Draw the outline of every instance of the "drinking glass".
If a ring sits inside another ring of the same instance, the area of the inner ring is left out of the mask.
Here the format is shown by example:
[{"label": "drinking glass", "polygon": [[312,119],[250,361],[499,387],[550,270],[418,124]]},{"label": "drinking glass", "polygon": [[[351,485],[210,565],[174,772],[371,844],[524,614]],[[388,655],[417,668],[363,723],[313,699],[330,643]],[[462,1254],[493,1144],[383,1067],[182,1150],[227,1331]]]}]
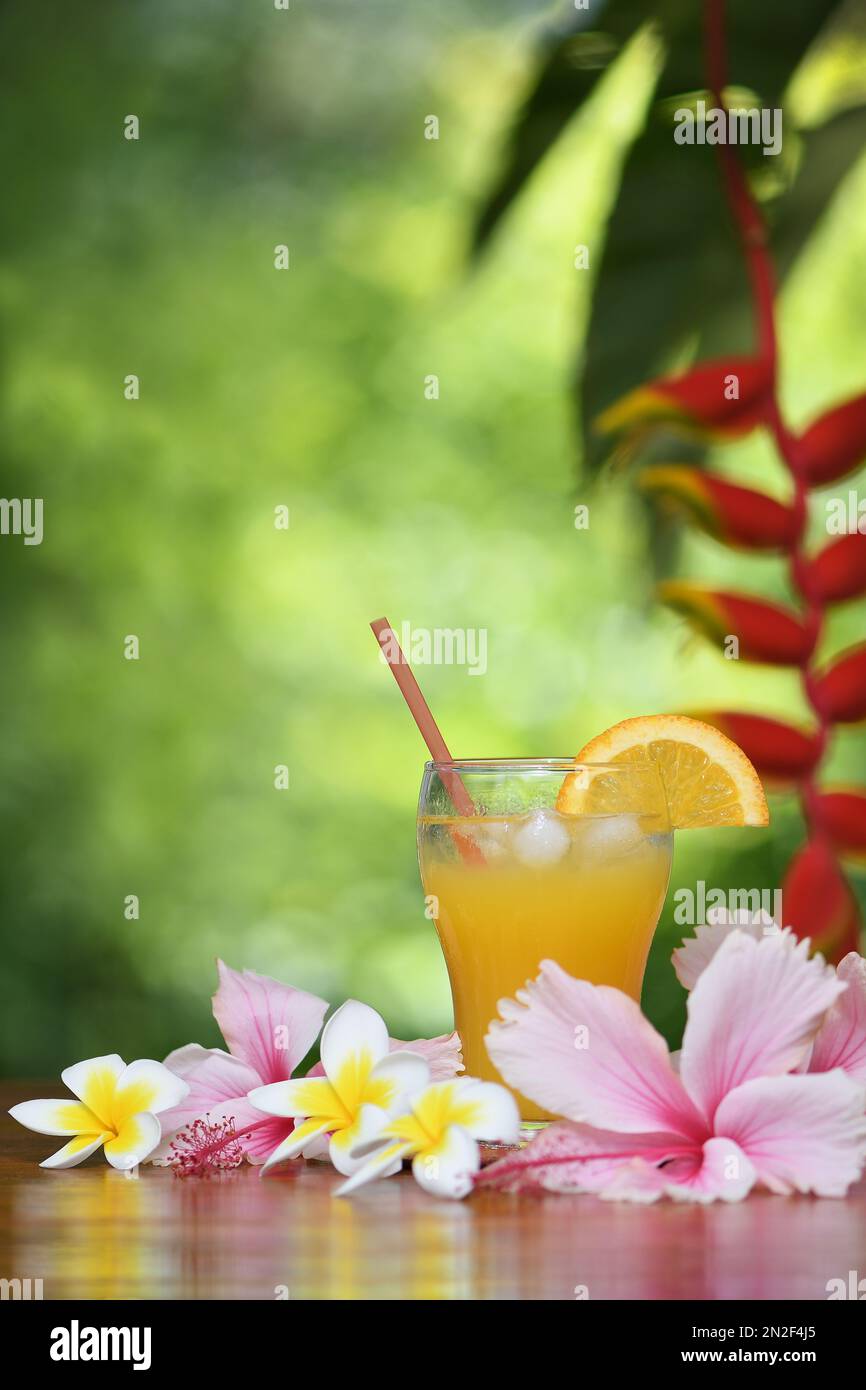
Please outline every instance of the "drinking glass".
[{"label": "drinking glass", "polygon": [[[485,1049],[484,1038],[501,998],[513,996],[551,958],[572,976],[620,989],[639,1001],[648,952],[666,894],[672,854],[672,837],[662,779],[655,763],[577,764],[569,758],[475,759],[426,763],[420,794],[417,825],[419,864],[430,917],[434,920],[450,978],[456,1028],[461,1038],[466,1075],[502,1082]],[[515,1092],[523,1121],[536,1122],[554,1118]],[[569,814],[555,808],[565,777],[574,778]]]}]

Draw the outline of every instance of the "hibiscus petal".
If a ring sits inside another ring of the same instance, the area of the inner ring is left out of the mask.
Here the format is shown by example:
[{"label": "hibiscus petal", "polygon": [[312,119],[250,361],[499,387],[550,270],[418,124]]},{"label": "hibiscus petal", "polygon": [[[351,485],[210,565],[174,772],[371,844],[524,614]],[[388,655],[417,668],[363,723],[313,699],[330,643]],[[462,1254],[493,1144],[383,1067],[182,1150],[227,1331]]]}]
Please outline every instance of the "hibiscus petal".
[{"label": "hibiscus petal", "polygon": [[788,932],[755,940],[742,931],[735,931],[724,941],[688,997],[688,1017],[681,1054],[680,1073],[687,1092],[701,1108],[710,1126],[719,1132],[712,1118],[725,1095],[751,1078],[786,1073],[796,1067],[810,1045],[825,1014],[845,987],[820,957],[808,958],[809,942],[796,942]]},{"label": "hibiscus petal", "polygon": [[105,1140],[112,1137],[110,1131],[97,1134],[79,1134],[51,1156],[41,1162],[40,1167],[48,1169],[63,1169],[75,1166],[82,1162],[98,1150]]},{"label": "hibiscus petal", "polygon": [[855,952],[849,952],[837,967],[837,978],[847,984],[847,988],[829,1011],[816,1037],[808,1068],[809,1072],[825,1072],[840,1066],[853,1080],[866,1084],[866,960]]},{"label": "hibiscus petal", "polygon": [[8,1113],[20,1123],[32,1131],[48,1135],[89,1134],[99,1134],[103,1129],[103,1124],[91,1110],[79,1101],[62,1100],[34,1100],[20,1103],[12,1107]]},{"label": "hibiscus petal", "polygon": [[[242,1113],[236,1118],[235,1129],[239,1136],[247,1161],[254,1166],[262,1165],[278,1146],[287,1140],[294,1131],[294,1121],[273,1117],[265,1117],[260,1114],[251,1122],[254,1128],[247,1130],[247,1121]],[[249,1113],[254,1114],[252,1106]]]},{"label": "hibiscus petal", "polygon": [[725,939],[735,930],[741,930],[756,940],[761,940],[766,935],[777,933],[781,930],[778,923],[762,909],[754,915],[747,910],[728,911],[724,908],[712,908],[707,911],[707,922],[696,926],[694,937],[684,940],[681,947],[673,951],[672,960],[678,980],[688,991],[693,988],[700,974],[709,964]]},{"label": "hibiscus petal", "polygon": [[273,1082],[289,1077],[315,1042],[328,1006],[325,1001],[305,991],[284,985],[273,979],[250,971],[237,972],[219,960],[217,964],[220,983],[213,1000],[213,1013],[231,1052],[255,1071],[262,1082]]},{"label": "hibiscus petal", "polygon": [[389,1038],[389,1046],[392,1053],[403,1050],[412,1052],[423,1057],[428,1063],[431,1081],[448,1080],[464,1070],[461,1041],[456,1031],[449,1034],[442,1035],[429,1039],[418,1039],[407,1043]]},{"label": "hibiscus petal", "polygon": [[172,1072],[160,1062],[150,1059],[139,1059],[128,1065],[117,1081],[114,1097],[113,1114],[114,1128],[120,1126],[127,1117],[143,1112],[156,1114],[176,1106],[188,1095],[189,1089],[187,1082]]},{"label": "hibiscus petal", "polygon": [[749,1192],[757,1179],[757,1173],[750,1159],[731,1138],[713,1137],[705,1142],[701,1152],[691,1162],[680,1160],[658,1170],[664,1182],[665,1194],[677,1200],[704,1203],[720,1200],[731,1202],[742,1200]]},{"label": "hibiscus petal", "polygon": [[[599,1192],[609,1187],[626,1167],[635,1172],[634,1164],[639,1164],[652,1171],[665,1159],[682,1151],[684,1142],[680,1136],[669,1134],[627,1134],[595,1128],[588,1125],[563,1121],[549,1125],[518,1152],[509,1154],[484,1168],[475,1184],[512,1192],[540,1190],[566,1193]],[[662,1195],[660,1186],[654,1196]]]},{"label": "hibiscus petal", "polygon": [[753,1079],[735,1089],[721,1101],[716,1116],[716,1132],[734,1140],[752,1162],[760,1180],[775,1193],[812,1192],[819,1196],[842,1196],[861,1174],[866,1157],[866,1119],[863,1115],[865,1090],[839,1070],[816,1075],[794,1075]]},{"label": "hibiscus petal", "polygon": [[[189,1091],[179,1104],[162,1113],[162,1125],[164,1133],[182,1128],[215,1109],[235,1100],[244,1101],[250,1091],[261,1085],[262,1078],[245,1063],[221,1049],[206,1049],[196,1044],[190,1044],[169,1054],[163,1065],[187,1082]],[[235,1113],[229,1109],[225,1113]]]},{"label": "hibiscus petal", "polygon": [[[389,1048],[391,1053],[399,1051],[410,1051],[425,1058],[430,1068],[430,1078],[432,1082],[451,1079],[464,1070],[461,1041],[456,1031],[450,1034],[437,1036],[431,1039],[419,1039],[409,1042],[389,1038]],[[306,1074],[311,1077],[324,1076],[325,1070],[320,1060]]]},{"label": "hibiscus petal", "polygon": [[416,1155],[411,1166],[416,1180],[424,1190],[438,1196],[460,1199],[472,1191],[474,1174],[480,1169],[480,1152],[476,1140],[460,1125],[452,1125],[447,1130],[439,1144]]},{"label": "hibiscus petal", "polygon": [[160,1142],[161,1132],[160,1122],[151,1112],[141,1112],[126,1119],[116,1136],[107,1140],[105,1144],[105,1152],[108,1162],[117,1169],[126,1171],[135,1167],[146,1159]]},{"label": "hibiscus petal", "polygon": [[111,1127],[114,1097],[117,1081],[127,1067],[118,1054],[109,1054],[85,1060],[65,1069],[61,1074],[64,1083],[92,1112],[98,1116],[104,1127]]},{"label": "hibiscus petal", "polygon": [[665,1193],[667,1184],[663,1170],[640,1158],[635,1158],[627,1163],[620,1165],[613,1174],[610,1180],[598,1193],[602,1200],[613,1201],[625,1201],[642,1204],[648,1204],[658,1201]]},{"label": "hibiscus petal", "polygon": [[544,961],[538,978],[517,994],[517,1002],[505,999],[498,1003],[503,1022],[493,1022],[485,1040],[490,1057],[508,1084],[543,1108],[570,1119],[624,1132],[667,1131],[690,1137],[706,1138],[706,1127],[671,1066],[666,1043],[642,1015],[638,1005],[621,991],[570,978],[555,962]]}]

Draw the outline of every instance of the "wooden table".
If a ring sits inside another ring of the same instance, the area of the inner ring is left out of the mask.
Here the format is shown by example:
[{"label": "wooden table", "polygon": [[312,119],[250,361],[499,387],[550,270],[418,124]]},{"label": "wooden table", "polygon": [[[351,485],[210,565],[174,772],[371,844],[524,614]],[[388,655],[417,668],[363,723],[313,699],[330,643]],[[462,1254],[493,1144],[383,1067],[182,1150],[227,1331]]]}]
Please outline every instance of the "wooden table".
[{"label": "wooden table", "polygon": [[77,1169],[51,1172],[36,1165],[61,1142],[27,1132],[5,1115],[8,1106],[22,1099],[62,1094],[62,1086],[41,1082],[0,1086],[0,1278],[43,1279],[44,1299],[248,1299],[572,1300],[583,1286],[591,1299],[826,1299],[826,1281],[857,1271],[866,1278],[866,1184],[846,1200],[782,1199],[759,1193],[741,1204],[632,1206],[583,1197],[518,1198],[483,1192],[459,1204],[429,1197],[406,1174],[381,1182],[351,1199],[333,1199],[337,1176],[324,1164],[300,1164],[288,1175],[263,1178],[250,1166],[209,1180],[178,1179],[168,1170],[145,1167],[136,1181],[114,1172],[100,1155]]}]

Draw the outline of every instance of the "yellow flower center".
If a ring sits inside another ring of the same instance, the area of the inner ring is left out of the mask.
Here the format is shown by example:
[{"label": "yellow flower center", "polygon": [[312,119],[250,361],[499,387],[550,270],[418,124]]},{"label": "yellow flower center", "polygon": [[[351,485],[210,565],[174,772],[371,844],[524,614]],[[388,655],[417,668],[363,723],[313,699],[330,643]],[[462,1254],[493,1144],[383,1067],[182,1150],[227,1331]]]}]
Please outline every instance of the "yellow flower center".
[{"label": "yellow flower center", "polygon": [[431,1086],[413,1102],[412,1113],[395,1118],[384,1131],[388,1136],[410,1145],[414,1153],[426,1153],[435,1151],[445,1141],[448,1128],[453,1125],[469,1126],[479,1118],[479,1108],[476,1102],[460,1099],[460,1088],[450,1083],[442,1083]]}]

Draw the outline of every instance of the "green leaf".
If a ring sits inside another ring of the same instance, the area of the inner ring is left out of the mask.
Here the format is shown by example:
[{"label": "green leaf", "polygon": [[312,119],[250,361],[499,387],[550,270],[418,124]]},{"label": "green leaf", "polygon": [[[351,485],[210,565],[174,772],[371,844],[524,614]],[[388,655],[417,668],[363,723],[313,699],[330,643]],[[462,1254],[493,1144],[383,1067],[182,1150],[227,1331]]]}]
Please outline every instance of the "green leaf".
[{"label": "green leaf", "polygon": [[[696,7],[671,6],[663,30],[669,51],[645,129],[634,143],[625,162],[619,197],[609,223],[600,274],[595,288],[580,387],[584,467],[592,473],[609,455],[609,444],[593,435],[590,422],[611,402],[634,386],[698,355],[719,355],[748,348],[752,331],[747,278],[737,237],[726,203],[714,147],[674,145],[671,100],[701,87],[703,79],[701,17]],[[777,108],[792,74],[827,17],[827,3],[811,0],[792,9],[782,0],[766,0],[759,6],[739,0],[728,6],[731,80],[756,91],[762,104]],[[828,195],[813,157],[808,156],[793,187],[809,173],[800,197],[781,197],[778,218],[780,236],[787,237],[786,265],[803,243]],[[760,169],[768,157],[744,147],[740,153]],[[836,182],[847,165],[844,151],[833,162]],[[834,186],[833,172],[827,169],[827,181]]]},{"label": "green leaf", "polygon": [[585,28],[592,17],[590,12],[575,12],[574,18],[546,31],[539,40],[542,58],[536,79],[515,124],[500,176],[489,193],[478,217],[473,235],[473,255],[484,246],[503,215],[570,120],[591,93],[599,77],[618,55],[622,47],[647,17],[645,5],[628,0],[613,0],[602,16],[602,31]]}]

